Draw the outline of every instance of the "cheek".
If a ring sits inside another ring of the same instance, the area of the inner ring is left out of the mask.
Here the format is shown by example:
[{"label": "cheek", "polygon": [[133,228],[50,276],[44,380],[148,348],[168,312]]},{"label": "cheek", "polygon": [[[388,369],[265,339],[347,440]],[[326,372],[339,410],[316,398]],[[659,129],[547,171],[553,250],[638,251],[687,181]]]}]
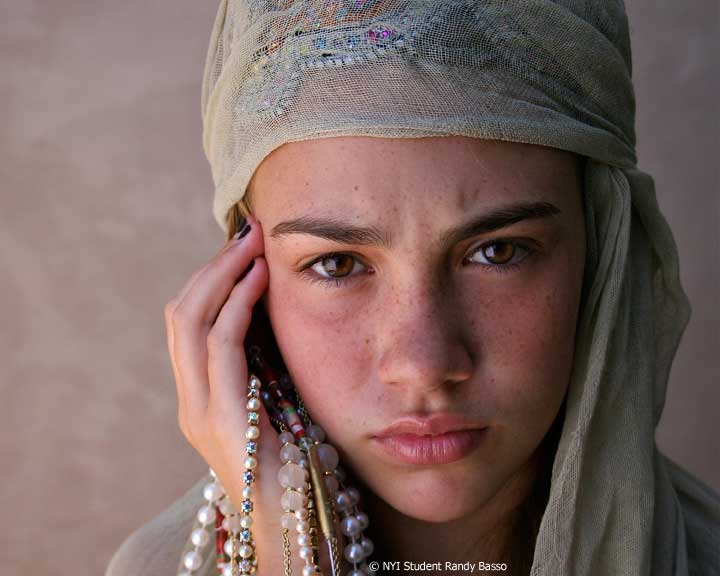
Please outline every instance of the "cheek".
[{"label": "cheek", "polygon": [[560,260],[556,265],[544,267],[529,280],[525,278],[512,283],[500,282],[497,290],[488,290],[473,303],[476,342],[480,360],[478,368],[484,376],[478,379],[487,387],[483,392],[487,401],[495,408],[496,414],[500,419],[523,424],[522,429],[544,428],[551,423],[561,403],[569,381],[575,345],[575,331],[581,284],[577,270]]},{"label": "cheek", "polygon": [[[333,305],[329,297],[317,298],[323,291],[314,288],[301,294],[287,286],[279,285],[283,281],[279,278],[274,286],[271,278],[267,304],[273,323],[276,340],[291,377],[302,399],[313,419],[327,431],[328,435],[336,438],[354,427],[347,426],[348,420],[356,420],[360,423],[365,419],[360,409],[366,404],[359,400],[363,382],[367,382],[372,367],[371,352],[371,333],[361,314],[353,313],[354,307],[344,300],[342,306]],[[343,427],[336,429],[341,422]]]}]

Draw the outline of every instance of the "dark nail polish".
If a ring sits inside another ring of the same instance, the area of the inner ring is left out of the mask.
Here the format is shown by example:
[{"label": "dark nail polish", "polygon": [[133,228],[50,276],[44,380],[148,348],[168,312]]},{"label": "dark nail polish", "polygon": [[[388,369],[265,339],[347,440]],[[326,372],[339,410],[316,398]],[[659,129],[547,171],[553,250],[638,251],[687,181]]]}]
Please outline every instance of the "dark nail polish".
[{"label": "dark nail polish", "polygon": [[247,222],[241,229],[240,231],[236,233],[233,237],[233,240],[237,240],[243,238],[251,229],[251,225]]},{"label": "dark nail polish", "polygon": [[254,258],[242,274],[239,280],[242,280],[250,271],[253,267],[255,262]]},{"label": "dark nail polish", "polygon": [[251,229],[251,225],[248,223],[241,231],[239,237],[239,238],[243,238],[245,236],[249,233]]}]

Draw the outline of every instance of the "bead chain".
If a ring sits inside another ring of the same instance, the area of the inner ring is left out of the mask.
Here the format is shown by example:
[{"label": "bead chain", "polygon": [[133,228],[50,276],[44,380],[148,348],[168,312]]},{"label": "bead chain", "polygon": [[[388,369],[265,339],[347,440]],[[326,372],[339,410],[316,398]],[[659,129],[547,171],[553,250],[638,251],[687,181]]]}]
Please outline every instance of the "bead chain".
[{"label": "bead chain", "polygon": [[[332,500],[330,511],[334,521],[338,512],[343,516],[340,525],[341,533],[352,540],[343,548],[344,558],[354,566],[347,576],[365,576],[370,572],[366,561],[373,550],[373,542],[362,534],[369,524],[367,516],[358,508],[359,492],[353,487],[345,484],[346,476],[339,464],[339,457],[334,447],[324,442],[325,434],[321,427],[312,423],[301,400],[297,397],[297,409],[286,396],[277,390],[277,381],[271,381],[279,401],[268,407],[270,420],[280,432],[281,448],[280,455],[283,465],[278,473],[278,479],[285,489],[282,500],[283,550],[285,576],[292,576],[292,569],[289,532],[295,526],[300,556],[305,562],[301,576],[320,576],[317,515],[315,495],[308,479],[310,463],[308,453],[311,445],[316,452],[322,471],[322,478]],[[257,465],[257,442],[260,434],[259,419],[261,381],[253,374],[249,379],[247,398],[248,421],[244,481],[240,514],[236,511],[212,469],[210,470],[213,480],[204,487],[203,496],[209,502],[197,512],[198,527],[193,530],[190,538],[193,548],[183,556],[178,576],[191,576],[204,564],[200,549],[211,541],[207,526],[216,523],[217,564],[219,576],[248,576],[256,574],[258,563],[251,529],[253,508],[252,497]],[[339,542],[336,537],[329,537],[328,542],[332,563],[333,576],[340,576]]]},{"label": "bead chain", "polygon": [[283,543],[284,567],[285,568],[284,575],[287,576],[292,576],[291,555],[290,545],[290,541],[288,535],[290,529],[284,528],[282,533]]}]

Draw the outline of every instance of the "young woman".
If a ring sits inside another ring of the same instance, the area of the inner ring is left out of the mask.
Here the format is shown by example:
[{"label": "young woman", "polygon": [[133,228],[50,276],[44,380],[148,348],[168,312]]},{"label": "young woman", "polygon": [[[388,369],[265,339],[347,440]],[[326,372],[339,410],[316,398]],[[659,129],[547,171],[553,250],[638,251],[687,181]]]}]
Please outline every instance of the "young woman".
[{"label": "young woman", "polygon": [[[210,46],[203,87],[204,143],[216,182],[214,212],[229,241],[166,305],[168,344],[178,391],[180,428],[214,472],[127,541],[110,564],[108,576],[175,573],[214,574],[218,569],[207,535],[215,527],[205,504],[224,501],[229,515],[248,518],[233,531],[249,555],[219,569],[233,574],[242,559],[255,559],[257,575],[333,573],[331,557],[321,549],[316,568],[306,556],[287,556],[286,485],[277,482],[290,459],[292,438],[278,436],[266,408],[247,401],[252,372],[245,344],[255,306],[263,309],[298,397],[337,454],[365,514],[367,540],[355,552],[346,550],[341,573],[368,574],[371,558],[380,562],[378,573],[612,574],[709,574],[720,569],[720,497],[657,451],[654,440],[670,366],[690,308],[680,285],[673,237],[655,201],[652,179],[635,168],[629,41],[623,3],[525,2],[284,2],[260,4],[222,1]],[[249,412],[258,413],[257,431],[250,435]],[[299,528],[298,543],[309,550],[309,536]],[[297,528],[312,511],[297,511]]]}]

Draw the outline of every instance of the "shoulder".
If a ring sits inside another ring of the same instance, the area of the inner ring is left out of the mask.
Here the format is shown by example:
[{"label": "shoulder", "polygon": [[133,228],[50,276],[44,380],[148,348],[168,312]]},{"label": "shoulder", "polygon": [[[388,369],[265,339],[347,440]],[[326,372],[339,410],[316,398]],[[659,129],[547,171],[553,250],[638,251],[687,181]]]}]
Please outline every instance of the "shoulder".
[{"label": "shoulder", "polygon": [[172,575],[177,573],[181,556],[196,517],[197,510],[204,502],[202,492],[204,484],[210,479],[209,475],[196,482],[187,492],[159,514],[130,534],[112,556],[104,576],[143,576]]},{"label": "shoulder", "polygon": [[679,500],[684,520],[685,526],[690,574],[715,575],[720,576],[720,495],[710,487],[679,465],[666,456],[667,469]]}]

